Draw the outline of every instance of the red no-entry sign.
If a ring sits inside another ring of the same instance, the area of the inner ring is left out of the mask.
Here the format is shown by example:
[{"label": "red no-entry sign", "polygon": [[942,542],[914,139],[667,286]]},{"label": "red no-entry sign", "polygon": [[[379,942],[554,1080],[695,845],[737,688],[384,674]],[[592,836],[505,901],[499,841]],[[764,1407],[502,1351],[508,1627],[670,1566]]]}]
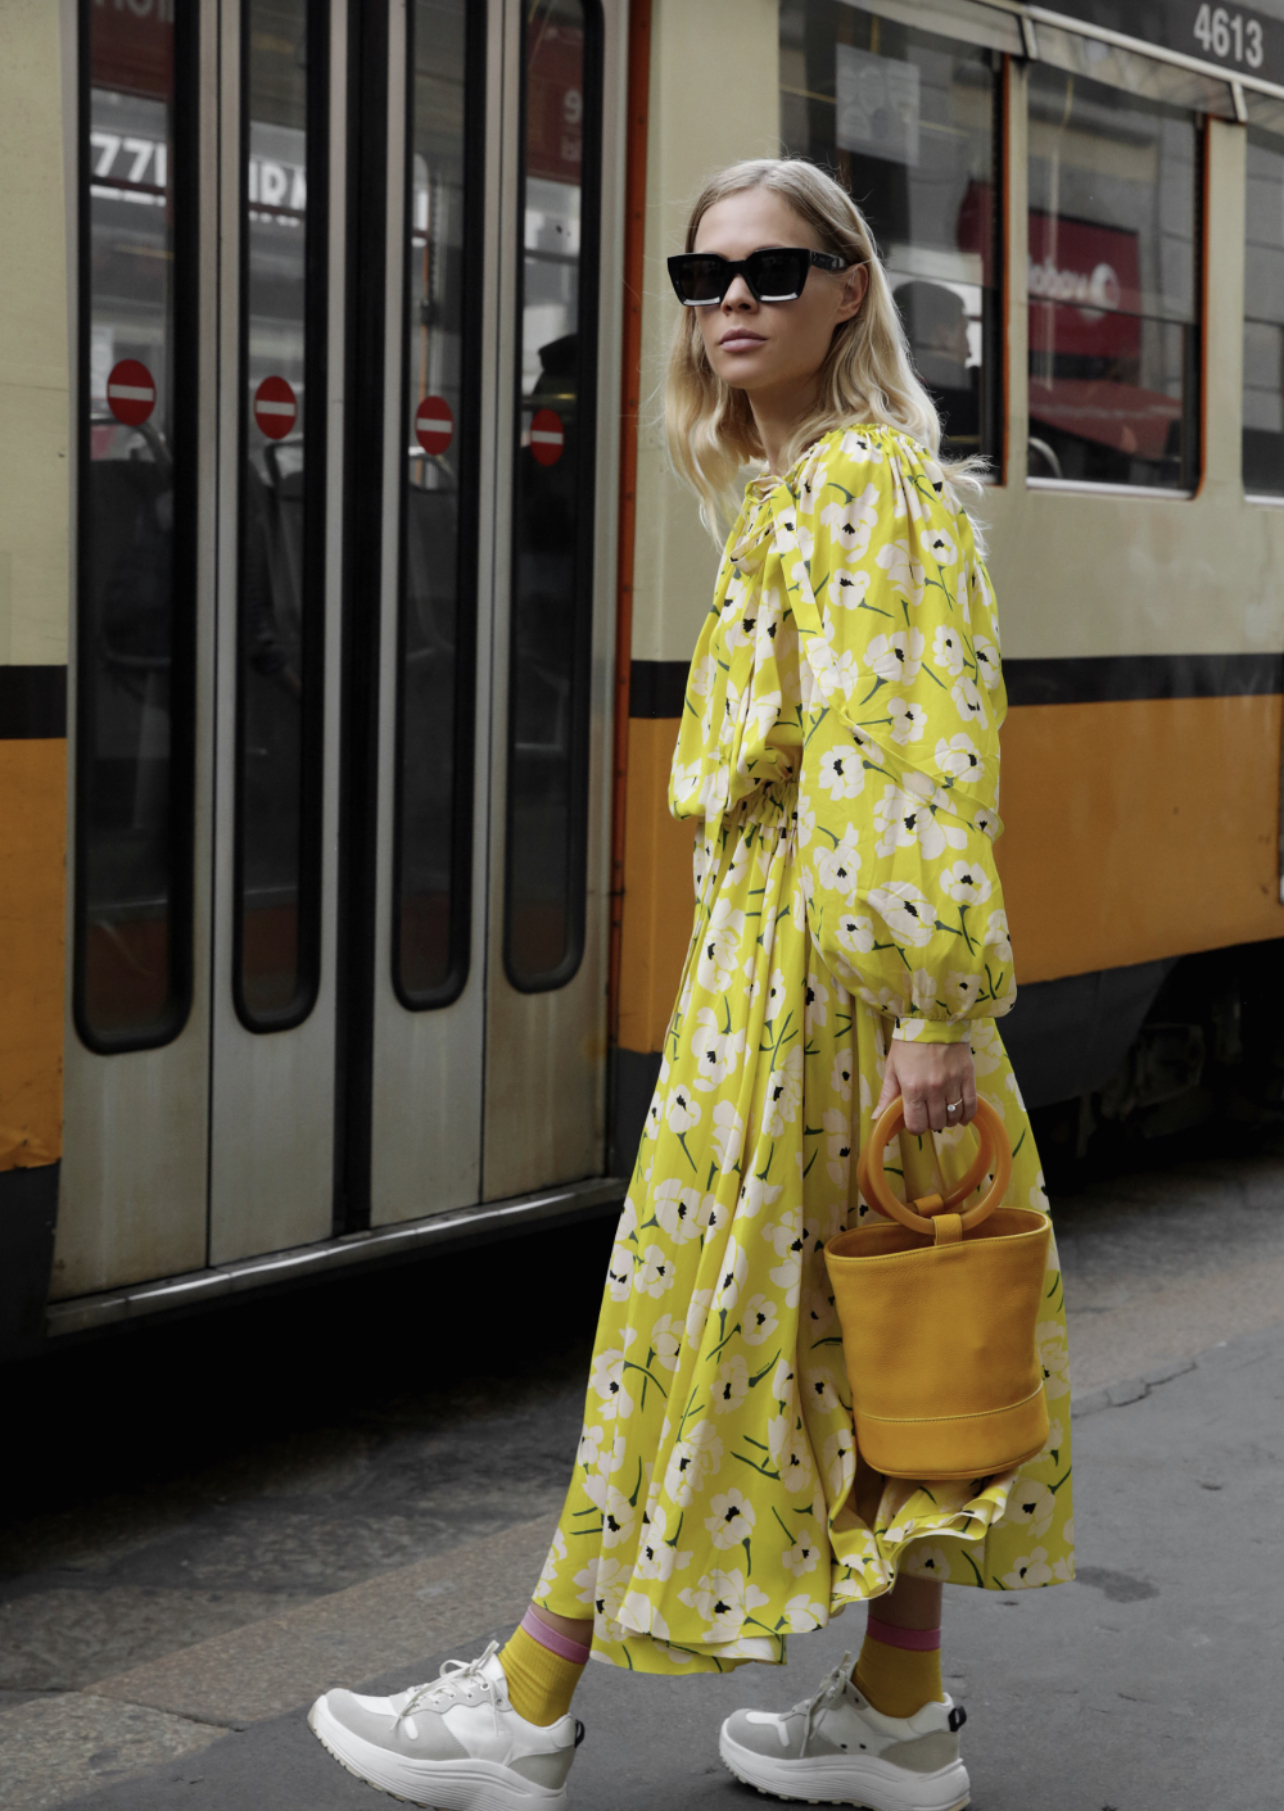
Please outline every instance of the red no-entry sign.
[{"label": "red no-entry sign", "polygon": [[537,462],[544,466],[551,466],[559,460],[563,451],[565,439],[565,430],[561,417],[551,409],[541,408],[534,415],[529,433],[530,449]]},{"label": "red no-entry sign", "polygon": [[115,365],[108,376],[106,392],[109,409],[118,421],[127,426],[139,426],[149,418],[155,406],[156,396],[155,384],[147,367],[135,359],[124,359]]},{"label": "red no-entry sign", "polygon": [[426,453],[439,455],[447,451],[453,438],[454,426],[453,414],[447,401],[441,396],[429,396],[422,399],[416,411],[414,421],[415,434],[420,446]]},{"label": "red no-entry sign", "polygon": [[296,394],[289,382],[280,376],[270,375],[260,383],[255,393],[253,408],[256,423],[262,433],[269,439],[280,440],[290,433],[296,423],[298,411]]}]

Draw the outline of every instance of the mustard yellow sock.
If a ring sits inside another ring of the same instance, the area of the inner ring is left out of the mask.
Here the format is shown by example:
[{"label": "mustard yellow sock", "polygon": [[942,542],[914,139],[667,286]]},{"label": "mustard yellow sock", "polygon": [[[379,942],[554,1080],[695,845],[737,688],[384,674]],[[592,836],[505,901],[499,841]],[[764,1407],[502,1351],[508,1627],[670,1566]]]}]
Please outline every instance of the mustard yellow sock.
[{"label": "mustard yellow sock", "polygon": [[563,1651],[556,1653],[523,1624],[518,1626],[498,1656],[507,1681],[510,1701],[520,1716],[541,1727],[547,1727],[567,1714],[589,1652],[584,1648],[585,1662],[564,1657],[564,1651],[575,1646],[550,1630]]},{"label": "mustard yellow sock", "polygon": [[[904,1636],[916,1637],[913,1647],[894,1639],[903,1633],[880,1624],[879,1629],[893,1636],[894,1645],[867,1630],[853,1677],[857,1688],[873,1707],[883,1715],[895,1718],[909,1718],[931,1700],[941,1701],[944,1696],[941,1672],[939,1632],[903,1631]],[[936,1646],[925,1646],[924,1637],[935,1637]]]}]

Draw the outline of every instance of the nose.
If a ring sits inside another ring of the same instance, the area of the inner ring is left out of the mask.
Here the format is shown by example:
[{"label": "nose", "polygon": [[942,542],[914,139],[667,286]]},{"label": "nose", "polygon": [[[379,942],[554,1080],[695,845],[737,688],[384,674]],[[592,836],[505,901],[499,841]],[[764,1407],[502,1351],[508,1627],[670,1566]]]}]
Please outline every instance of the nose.
[{"label": "nose", "polygon": [[723,309],[752,309],[758,306],[742,274],[737,273],[733,278],[722,303]]}]

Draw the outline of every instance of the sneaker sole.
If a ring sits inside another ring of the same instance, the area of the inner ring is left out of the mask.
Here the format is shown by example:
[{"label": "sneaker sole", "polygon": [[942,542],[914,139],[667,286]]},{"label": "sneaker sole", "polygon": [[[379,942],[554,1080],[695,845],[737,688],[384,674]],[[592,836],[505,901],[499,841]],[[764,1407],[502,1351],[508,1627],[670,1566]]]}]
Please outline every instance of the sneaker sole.
[{"label": "sneaker sole", "polygon": [[329,1754],[353,1776],[397,1800],[436,1811],[569,1811],[569,1797],[565,1790],[554,1790],[523,1779],[501,1764],[479,1760],[428,1762],[392,1754],[352,1732],[336,1720],[321,1698],[312,1706],[307,1724]]},{"label": "sneaker sole", "polygon": [[767,1796],[810,1803],[866,1807],[868,1811],[963,1811],[970,1803],[970,1781],[961,1761],[933,1773],[918,1774],[870,1756],[858,1759],[849,1755],[818,1755],[799,1760],[776,1760],[744,1747],[724,1734],[720,1736],[720,1755],[724,1765],[737,1779]]}]

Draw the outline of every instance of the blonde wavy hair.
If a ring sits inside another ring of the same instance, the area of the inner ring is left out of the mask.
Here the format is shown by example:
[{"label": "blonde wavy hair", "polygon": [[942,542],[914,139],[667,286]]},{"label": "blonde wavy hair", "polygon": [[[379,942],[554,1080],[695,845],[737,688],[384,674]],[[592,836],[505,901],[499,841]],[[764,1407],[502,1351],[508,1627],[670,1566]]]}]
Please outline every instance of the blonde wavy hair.
[{"label": "blonde wavy hair", "polygon": [[[837,326],[821,370],[816,406],[797,424],[780,457],[783,470],[827,431],[854,423],[871,423],[901,430],[930,453],[957,489],[977,497],[985,462],[975,456],[958,462],[940,459],[941,423],[932,398],[914,373],[907,338],[872,234],[859,207],[835,179],[804,159],[753,159],[723,169],[707,183],[694,203],[686,231],[685,250],[693,252],[700,223],[710,208],[734,194],[762,187],[780,196],[812,231],[818,249],[868,267],[867,292],[857,315]],[[673,335],[664,392],[665,425],[672,464],[699,499],[701,517],[719,542],[738,506],[737,481],[744,467],[765,458],[747,394],[719,379],[709,363],[695,309],[681,308]]]}]

